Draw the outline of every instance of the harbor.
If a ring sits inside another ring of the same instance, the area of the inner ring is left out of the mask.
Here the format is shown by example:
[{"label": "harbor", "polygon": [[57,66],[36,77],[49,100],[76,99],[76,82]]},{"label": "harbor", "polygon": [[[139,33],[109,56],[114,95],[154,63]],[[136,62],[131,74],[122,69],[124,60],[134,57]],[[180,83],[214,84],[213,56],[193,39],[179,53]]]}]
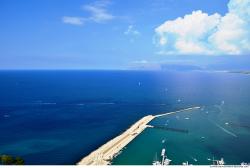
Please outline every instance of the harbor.
[{"label": "harbor", "polygon": [[78,161],[77,165],[109,165],[114,157],[118,155],[121,150],[132,141],[146,129],[146,128],[151,127],[151,126],[147,124],[156,118],[157,118],[169,115],[174,114],[191,111],[202,108],[197,106],[180,110],[172,112],[168,112],[157,115],[148,115],[142,118],[134,124],[128,129],[120,135],[111,140],[100,147],[85,157],[79,162]]},{"label": "harbor", "polygon": [[[240,125],[245,127],[235,127],[230,124],[233,123],[239,123],[228,117],[218,117],[226,114],[228,112],[224,106],[220,107],[222,112],[218,113],[218,108],[213,106],[202,106],[202,108],[172,115],[167,115],[156,118],[146,125],[149,127],[143,131],[138,137],[126,146],[119,155],[112,160],[112,165],[141,165],[164,164],[169,163],[162,161],[164,156],[164,159],[171,160],[170,165],[234,165],[245,163],[249,159],[246,157],[242,157],[244,153],[238,150],[239,146],[245,141],[244,134],[249,134],[249,130],[244,126],[249,126],[245,123],[240,123]],[[161,151],[165,148],[164,152]],[[165,152],[165,155],[161,154]]]}]

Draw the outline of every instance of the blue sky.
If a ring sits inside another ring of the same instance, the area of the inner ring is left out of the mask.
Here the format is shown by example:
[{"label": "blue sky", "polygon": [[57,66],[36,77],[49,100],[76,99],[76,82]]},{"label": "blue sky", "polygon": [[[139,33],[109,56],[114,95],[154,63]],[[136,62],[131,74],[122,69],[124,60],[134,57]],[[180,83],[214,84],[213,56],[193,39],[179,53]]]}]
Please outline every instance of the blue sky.
[{"label": "blue sky", "polygon": [[[181,64],[190,64],[206,66],[212,64],[220,65],[237,63],[237,66],[243,65],[246,66],[250,63],[248,55],[250,53],[249,40],[250,36],[248,28],[250,24],[249,18],[250,0],[140,0],[136,1],[132,0],[125,1],[121,0],[99,0],[95,1],[85,0],[5,0],[0,0],[0,69],[127,69],[140,65],[151,68],[157,68],[162,64],[168,63]],[[233,19],[233,26],[228,26],[228,22],[232,23]]]}]

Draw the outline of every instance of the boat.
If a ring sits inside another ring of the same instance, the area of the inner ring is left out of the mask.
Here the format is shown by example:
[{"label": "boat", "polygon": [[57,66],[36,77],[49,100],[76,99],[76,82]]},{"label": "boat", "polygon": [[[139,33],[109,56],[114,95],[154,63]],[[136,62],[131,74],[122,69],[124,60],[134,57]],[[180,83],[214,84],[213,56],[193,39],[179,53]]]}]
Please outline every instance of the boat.
[{"label": "boat", "polygon": [[166,154],[165,156],[166,151],[164,147],[161,152],[161,156],[162,158],[161,163],[159,160],[158,162],[157,155],[156,156],[156,160],[153,161],[153,165],[170,165],[171,160],[167,158]]},{"label": "boat", "polygon": [[161,165],[161,162],[159,161],[153,161],[153,165]]},{"label": "boat", "polygon": [[213,158],[213,165],[224,165],[225,163],[223,158],[220,159],[222,160],[214,160]]},{"label": "boat", "polygon": [[162,162],[158,161],[157,153],[156,152],[155,158],[153,162],[153,165],[161,165],[161,163]]},{"label": "boat", "polygon": [[163,148],[161,153],[162,159],[162,165],[169,165],[171,161],[170,158],[169,160],[165,154],[166,152],[165,148]]},{"label": "boat", "polygon": [[220,158],[222,159],[218,161],[218,165],[224,165],[225,163],[223,158]]},{"label": "boat", "polygon": [[163,138],[162,143],[165,143],[166,139],[164,139]]},{"label": "boat", "polygon": [[247,166],[249,164],[244,162],[243,162],[239,165],[243,166]]},{"label": "boat", "polygon": [[196,163],[198,160],[196,158],[192,157],[191,157]]}]

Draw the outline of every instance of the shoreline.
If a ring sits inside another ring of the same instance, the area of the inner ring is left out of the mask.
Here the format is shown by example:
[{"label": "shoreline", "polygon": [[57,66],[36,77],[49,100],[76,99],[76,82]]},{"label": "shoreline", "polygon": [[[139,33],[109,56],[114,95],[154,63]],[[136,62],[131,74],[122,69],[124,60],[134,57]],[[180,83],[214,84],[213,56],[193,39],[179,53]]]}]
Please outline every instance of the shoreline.
[{"label": "shoreline", "polygon": [[202,107],[192,107],[173,112],[169,112],[157,115],[149,115],[145,116],[139,120],[130,127],[124,132],[113,139],[112,139],[97,149],[95,150],[85,157],[78,162],[77,165],[109,165],[114,157],[127,145],[148,127],[150,127],[151,126],[147,125],[149,122],[156,118],[164,116],[182,112],[196,109],[200,109]]}]

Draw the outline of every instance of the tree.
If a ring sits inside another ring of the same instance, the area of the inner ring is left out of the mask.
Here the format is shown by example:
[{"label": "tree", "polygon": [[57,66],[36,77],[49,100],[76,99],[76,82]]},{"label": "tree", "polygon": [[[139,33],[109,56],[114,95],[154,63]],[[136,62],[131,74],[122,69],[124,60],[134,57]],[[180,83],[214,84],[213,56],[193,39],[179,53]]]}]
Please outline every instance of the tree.
[{"label": "tree", "polygon": [[6,155],[2,155],[1,158],[1,163],[4,165],[11,165],[13,163],[14,159],[10,156]]},{"label": "tree", "polygon": [[15,158],[15,163],[13,164],[18,165],[24,165],[24,160],[22,158],[18,157]]},{"label": "tree", "polygon": [[0,165],[24,165],[24,161],[23,159],[19,157],[15,157],[15,158],[9,155],[0,155]]}]

